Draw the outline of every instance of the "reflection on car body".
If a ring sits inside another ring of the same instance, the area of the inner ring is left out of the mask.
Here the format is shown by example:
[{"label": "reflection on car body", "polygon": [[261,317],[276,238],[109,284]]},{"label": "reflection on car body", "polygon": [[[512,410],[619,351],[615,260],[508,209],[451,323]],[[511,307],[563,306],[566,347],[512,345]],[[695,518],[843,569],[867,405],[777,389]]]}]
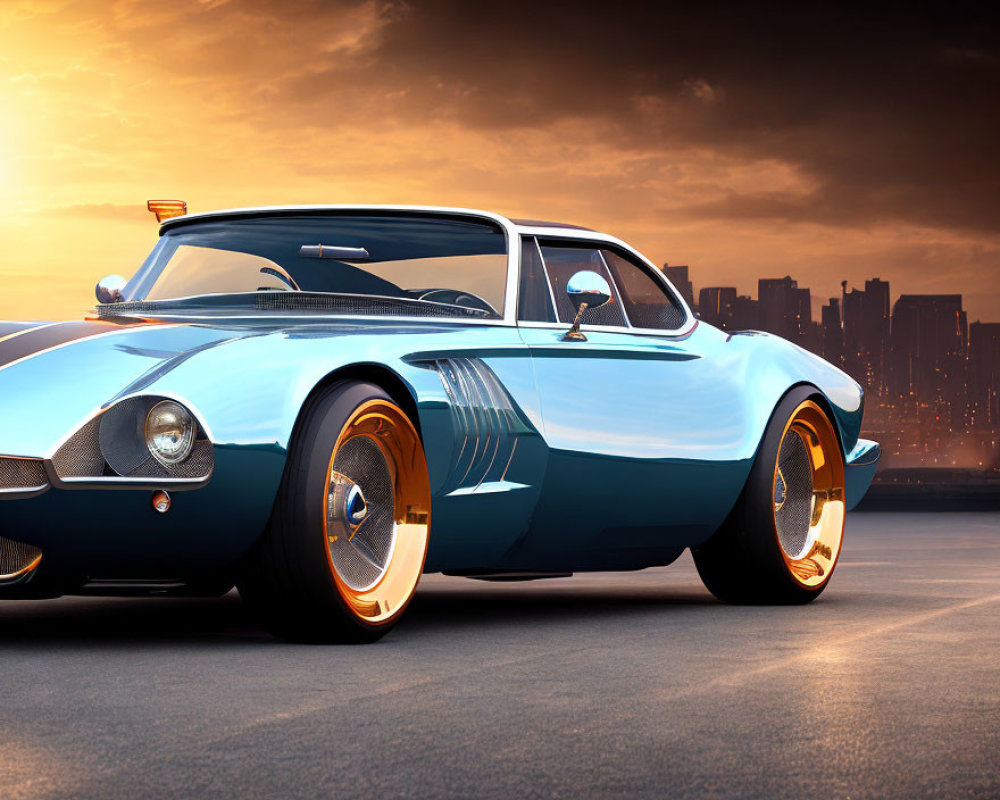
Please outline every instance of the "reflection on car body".
[{"label": "reflection on car body", "polygon": [[71,593],[221,593],[235,585],[266,626],[280,637],[305,641],[369,641],[382,635],[399,621],[423,571],[490,579],[535,578],[591,570],[628,570],[669,563],[690,547],[708,588],[728,602],[807,603],[827,586],[839,555],[846,511],[865,493],[879,456],[878,445],[858,438],[863,410],[862,389],[842,371],[776,336],[731,336],[698,321],[658,268],[613,236],[573,226],[509,219],[489,212],[431,207],[329,206],[262,208],[187,215],[181,202],[157,201],[161,236],[147,259],[128,280],[112,276],[99,282],[96,312],[83,323],[0,323],[0,596],[40,597]]}]

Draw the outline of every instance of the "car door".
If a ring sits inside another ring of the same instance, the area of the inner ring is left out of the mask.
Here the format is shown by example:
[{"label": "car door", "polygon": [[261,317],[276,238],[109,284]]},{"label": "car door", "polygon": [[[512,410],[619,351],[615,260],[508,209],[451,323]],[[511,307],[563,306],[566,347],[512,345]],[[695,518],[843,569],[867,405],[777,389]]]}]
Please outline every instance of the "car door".
[{"label": "car door", "polygon": [[[596,240],[526,237],[522,243],[522,294],[535,297],[531,306],[522,302],[518,331],[531,350],[542,413],[543,434],[550,451],[543,489],[523,551],[552,564],[572,553],[574,568],[620,568],[670,562],[683,547],[707,538],[725,512],[712,488],[718,469],[727,469],[712,456],[727,452],[738,426],[739,404],[705,356],[726,339],[723,334],[706,326],[703,331],[663,277],[650,264],[619,244]],[[582,329],[587,341],[563,341],[576,311],[565,294],[566,281],[578,270],[596,271],[611,285],[612,301],[584,315]],[[532,271],[543,276],[549,307],[541,302],[541,285],[528,292],[525,276]]]}]

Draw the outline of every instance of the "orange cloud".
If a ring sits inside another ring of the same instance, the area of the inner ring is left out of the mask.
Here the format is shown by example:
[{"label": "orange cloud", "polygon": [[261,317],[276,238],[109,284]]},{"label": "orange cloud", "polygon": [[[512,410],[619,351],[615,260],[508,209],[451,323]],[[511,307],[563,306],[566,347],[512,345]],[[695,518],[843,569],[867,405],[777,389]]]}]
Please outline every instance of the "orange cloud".
[{"label": "orange cloud", "polygon": [[[858,65],[837,60],[839,50],[851,51],[839,18],[827,21],[830,35],[803,26],[804,47],[784,53],[772,40],[809,21],[791,16],[771,32],[734,9],[729,24],[626,2],[601,19],[568,18],[557,3],[525,16],[515,6],[446,3],[304,2],[46,2],[4,3],[0,19],[0,277],[18,289],[0,300],[0,317],[38,318],[75,316],[92,303],[94,281],[105,273],[133,271],[155,239],[156,229],[143,204],[151,196],[185,198],[193,210],[250,205],[322,202],[400,202],[484,207],[517,216],[559,219],[605,229],[631,241],[655,260],[691,264],[696,285],[731,285],[752,293],[758,276],[794,275],[819,298],[838,294],[841,278],[857,284],[874,274],[891,281],[895,292],[963,291],[971,318],[995,318],[1000,304],[1000,191],[995,154],[995,112],[977,107],[983,83],[998,68],[975,41],[949,50],[899,25],[879,43],[853,42]],[[920,85],[908,84],[877,56],[884,49],[890,59],[917,53],[908,61]],[[941,102],[942,119],[924,119],[922,103]]]}]

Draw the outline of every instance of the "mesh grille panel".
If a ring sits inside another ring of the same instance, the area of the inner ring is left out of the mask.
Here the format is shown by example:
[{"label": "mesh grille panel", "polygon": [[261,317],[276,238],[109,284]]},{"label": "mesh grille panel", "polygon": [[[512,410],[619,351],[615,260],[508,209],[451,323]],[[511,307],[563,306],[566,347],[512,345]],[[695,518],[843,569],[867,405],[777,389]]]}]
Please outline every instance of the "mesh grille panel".
[{"label": "mesh grille panel", "polygon": [[28,489],[46,486],[48,481],[44,468],[41,461],[32,459],[0,458],[0,489]]},{"label": "mesh grille panel", "polygon": [[281,292],[268,292],[255,297],[255,308],[262,310],[309,310],[338,312],[348,314],[382,316],[413,316],[494,318],[488,311],[466,307],[400,298],[378,297],[360,297],[329,295],[291,295]]},{"label": "mesh grille panel", "polygon": [[[161,398],[154,397],[127,399],[89,422],[65,443],[51,459],[59,478],[105,478],[119,475],[132,478],[165,478],[197,480],[210,475],[214,464],[214,450],[210,441],[204,438],[196,439],[190,456],[182,463],[165,468],[149,454],[141,430],[147,408]],[[102,422],[106,417],[109,423],[102,428]],[[197,435],[205,436],[200,429]]]},{"label": "mesh grille panel", "polygon": [[[483,319],[500,317],[482,309],[409,299],[377,296],[335,295],[267,291],[253,296],[253,308],[264,311],[320,311],[365,316],[409,316],[451,318],[460,317]],[[151,302],[135,301],[96,306],[100,319],[212,310],[227,313],[244,311],[248,305],[223,305],[211,304],[195,305],[190,302]]]},{"label": "mesh grille panel", "polygon": [[[347,477],[361,488],[367,502],[368,514],[353,536],[345,533],[329,544],[333,564],[339,575],[352,589],[361,590],[368,588],[381,578],[392,554],[395,536],[393,483],[388,464],[379,446],[369,437],[357,436],[342,443],[334,460],[333,470]],[[342,516],[339,510],[334,510],[338,517]]]},{"label": "mesh grille panel", "polygon": [[76,477],[98,477],[103,475],[105,463],[100,451],[99,438],[100,416],[88,423],[59,449],[51,459],[59,478]]},{"label": "mesh grille panel", "polygon": [[132,474],[151,458],[145,440],[145,421],[150,407],[157,401],[153,398],[135,397],[121,401],[110,408],[102,415],[99,430],[99,442],[100,452],[112,470],[121,475]]},{"label": "mesh grille panel", "polygon": [[791,558],[801,558],[808,541],[813,499],[812,467],[807,449],[799,434],[793,429],[787,433],[782,441],[778,461],[779,474],[776,482],[775,499],[775,520],[779,541],[786,554]]},{"label": "mesh grille panel", "polygon": [[41,550],[33,546],[11,540],[0,536],[0,578],[11,577],[24,570],[41,555]]}]

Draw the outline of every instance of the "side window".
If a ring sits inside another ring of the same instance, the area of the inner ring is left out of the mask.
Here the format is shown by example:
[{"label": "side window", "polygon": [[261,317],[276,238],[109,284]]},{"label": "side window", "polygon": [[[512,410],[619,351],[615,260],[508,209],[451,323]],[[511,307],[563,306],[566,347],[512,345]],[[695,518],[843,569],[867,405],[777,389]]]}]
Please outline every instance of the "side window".
[{"label": "side window", "polygon": [[602,253],[620,293],[622,302],[632,327],[674,330],[682,326],[686,318],[683,308],[663,284],[652,277],[645,268],[623,254],[609,250],[603,250]]},{"label": "side window", "polygon": [[518,301],[518,319],[522,321],[556,322],[548,281],[536,240],[532,237],[521,237],[521,259]]},{"label": "side window", "polygon": [[[541,251],[557,308],[560,323],[571,324],[575,316],[575,310],[566,295],[566,284],[573,274],[582,270],[595,271],[611,284],[614,293],[614,282],[606,266],[599,250],[585,245],[578,247],[541,243]],[[582,322],[589,325],[626,326],[620,302],[615,295],[610,302],[603,307],[586,311]]]}]

